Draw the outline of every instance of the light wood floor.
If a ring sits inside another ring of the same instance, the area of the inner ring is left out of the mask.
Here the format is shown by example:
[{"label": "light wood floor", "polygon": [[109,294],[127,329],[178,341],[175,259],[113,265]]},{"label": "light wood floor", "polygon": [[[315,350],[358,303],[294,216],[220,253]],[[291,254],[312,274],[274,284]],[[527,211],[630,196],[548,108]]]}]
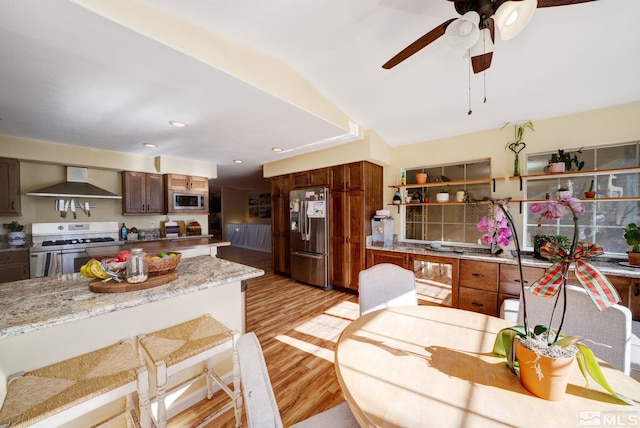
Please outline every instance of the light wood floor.
[{"label": "light wood floor", "polygon": [[[261,343],[284,425],[289,426],[344,401],[335,374],[333,362],[333,351],[340,332],[352,320],[358,317],[357,296],[333,290],[327,291],[299,283],[272,273],[270,253],[261,252],[231,247],[218,247],[218,257],[265,270],[265,276],[248,280],[247,297],[247,331],[254,331]],[[206,418],[224,395],[220,392],[210,400],[205,399],[192,408],[169,420],[169,427],[192,427]],[[235,420],[231,410],[211,422],[206,427],[234,427]],[[243,426],[247,426],[243,415]]]}]

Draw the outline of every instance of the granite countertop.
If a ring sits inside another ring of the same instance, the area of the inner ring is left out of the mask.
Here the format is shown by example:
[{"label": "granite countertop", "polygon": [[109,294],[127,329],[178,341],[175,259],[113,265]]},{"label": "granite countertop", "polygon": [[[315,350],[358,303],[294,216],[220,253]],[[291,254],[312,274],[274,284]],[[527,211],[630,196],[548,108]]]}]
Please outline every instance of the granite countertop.
[{"label": "granite countertop", "polygon": [[[393,246],[371,245],[367,245],[367,249],[387,251],[391,251],[461,259],[475,260],[496,263],[504,263],[517,265],[517,258],[500,255],[496,256],[490,254],[488,250],[477,248],[453,247],[444,244],[443,247],[454,248],[455,251],[440,251],[429,248],[424,244],[399,243]],[[640,268],[629,267],[620,265],[619,262],[625,262],[627,259],[621,259],[607,258],[603,256],[590,259],[591,263],[607,275],[614,275],[635,278],[640,278]],[[525,252],[522,257],[522,262],[523,266],[539,267],[546,268],[551,266],[551,262],[544,260],[534,258],[530,252]]]},{"label": "granite countertop", "polygon": [[169,238],[146,240],[125,241],[118,245],[87,248],[87,252],[91,257],[98,258],[115,255],[120,251],[124,249],[141,248],[146,251],[178,251],[201,247],[226,246],[230,246],[231,242],[214,239],[206,236],[198,236],[200,237]]},{"label": "granite countertop", "polygon": [[2,306],[0,313],[0,339],[48,327],[137,306],[226,284],[235,281],[239,281],[264,275],[264,271],[251,267],[208,256],[182,259],[177,269],[179,273],[178,279],[160,286],[144,290],[121,293],[92,293],[88,287],[89,279],[82,277],[79,273],[52,277],[32,279],[0,284],[0,299]]}]

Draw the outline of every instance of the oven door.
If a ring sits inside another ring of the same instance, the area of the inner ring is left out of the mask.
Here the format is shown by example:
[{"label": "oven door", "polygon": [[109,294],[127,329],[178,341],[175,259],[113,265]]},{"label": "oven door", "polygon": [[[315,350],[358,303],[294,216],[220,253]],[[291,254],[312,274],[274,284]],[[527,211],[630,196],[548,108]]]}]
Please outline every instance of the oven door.
[{"label": "oven door", "polygon": [[80,267],[85,264],[90,260],[90,257],[84,248],[83,250],[70,250],[62,252],[62,274],[69,274],[80,271]]}]

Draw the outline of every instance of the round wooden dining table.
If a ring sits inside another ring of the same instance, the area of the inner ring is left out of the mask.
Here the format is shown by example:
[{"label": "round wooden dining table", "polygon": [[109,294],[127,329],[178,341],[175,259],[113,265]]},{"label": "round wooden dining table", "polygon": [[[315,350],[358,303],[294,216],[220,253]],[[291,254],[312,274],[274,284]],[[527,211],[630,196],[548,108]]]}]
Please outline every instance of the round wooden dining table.
[{"label": "round wooden dining table", "polygon": [[504,359],[491,353],[497,331],[514,323],[482,314],[441,306],[412,306],[391,308],[369,313],[353,321],[341,334],[335,353],[335,365],[338,379],[349,406],[362,427],[523,427],[640,426],[640,384],[625,374],[602,363],[602,369],[610,385],[618,392],[635,401],[635,405],[627,405],[607,393],[592,380],[587,388],[576,362],[564,401],[548,401],[535,397],[520,384],[519,378],[509,371]]}]

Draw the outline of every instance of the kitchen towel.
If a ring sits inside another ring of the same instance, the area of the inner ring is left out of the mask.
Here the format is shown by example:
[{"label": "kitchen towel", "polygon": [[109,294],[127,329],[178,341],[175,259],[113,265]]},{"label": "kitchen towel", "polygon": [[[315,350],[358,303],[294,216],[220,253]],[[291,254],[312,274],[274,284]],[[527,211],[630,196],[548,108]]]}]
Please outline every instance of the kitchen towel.
[{"label": "kitchen towel", "polygon": [[31,263],[35,263],[35,277],[44,277],[57,275],[61,274],[60,254],[56,252],[43,252],[39,253],[31,253]]}]

